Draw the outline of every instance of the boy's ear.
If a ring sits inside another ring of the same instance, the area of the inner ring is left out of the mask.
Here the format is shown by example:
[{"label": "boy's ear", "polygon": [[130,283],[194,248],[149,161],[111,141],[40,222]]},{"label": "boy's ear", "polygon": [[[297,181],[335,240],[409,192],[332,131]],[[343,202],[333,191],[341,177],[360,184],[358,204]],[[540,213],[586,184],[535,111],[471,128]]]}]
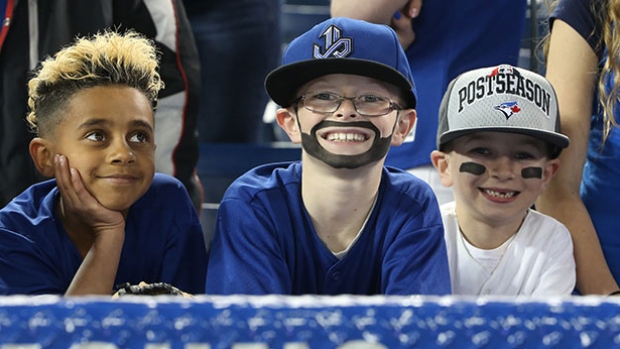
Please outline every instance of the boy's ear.
[{"label": "boy's ear", "polygon": [[391,145],[398,146],[402,144],[405,140],[408,135],[415,124],[417,115],[415,109],[406,109],[399,111],[398,119],[392,136]]},{"label": "boy's ear", "polygon": [[54,177],[55,172],[54,169],[54,153],[52,149],[48,140],[41,138],[37,137],[32,139],[29,145],[29,151],[35,165],[38,171],[44,176],[48,178]]},{"label": "boy's ear", "polygon": [[442,185],[446,187],[451,187],[453,183],[451,173],[451,169],[449,165],[449,157],[445,152],[437,150],[432,151],[430,156],[431,158],[431,162],[438,172]]},{"label": "boy's ear", "polygon": [[290,110],[285,108],[281,108],[276,110],[276,120],[279,126],[286,132],[290,139],[294,143],[301,143],[301,132],[298,125],[296,115]]},{"label": "boy's ear", "polygon": [[551,159],[547,160],[547,162],[543,170],[542,183],[542,191],[546,190],[551,179],[557,172],[560,167],[560,162],[559,158],[554,158],[556,159]]}]

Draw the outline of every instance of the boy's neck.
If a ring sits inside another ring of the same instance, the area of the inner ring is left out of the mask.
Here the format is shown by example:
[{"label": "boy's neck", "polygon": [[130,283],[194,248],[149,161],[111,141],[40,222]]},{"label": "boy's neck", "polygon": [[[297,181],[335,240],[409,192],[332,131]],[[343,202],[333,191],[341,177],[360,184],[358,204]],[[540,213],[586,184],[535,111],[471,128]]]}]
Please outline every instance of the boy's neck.
[{"label": "boy's neck", "polygon": [[518,221],[503,223],[493,223],[479,220],[464,213],[459,211],[457,205],[457,218],[460,232],[470,244],[481,249],[494,249],[500,246],[518,232],[525,219],[527,212],[525,212],[522,219]]},{"label": "boy's neck", "polygon": [[301,189],[303,203],[311,219],[316,232],[320,238],[324,241],[330,250],[337,252],[346,249],[359,232],[369,214],[377,195],[382,173],[382,167],[375,164],[354,170],[326,168],[305,162],[302,166],[302,180]]}]

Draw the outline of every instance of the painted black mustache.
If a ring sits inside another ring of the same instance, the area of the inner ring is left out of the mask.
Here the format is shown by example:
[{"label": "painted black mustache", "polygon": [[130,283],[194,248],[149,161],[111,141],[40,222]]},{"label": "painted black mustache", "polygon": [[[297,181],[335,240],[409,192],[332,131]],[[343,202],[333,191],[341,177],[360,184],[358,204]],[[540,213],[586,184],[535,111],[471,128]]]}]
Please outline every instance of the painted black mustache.
[{"label": "painted black mustache", "polygon": [[[388,151],[391,143],[392,133],[387,137],[380,138],[380,130],[370,122],[364,121],[341,122],[329,120],[325,120],[318,123],[311,129],[310,134],[305,133],[301,133],[303,147],[308,154],[318,159],[335,168],[342,168],[353,169],[378,161],[384,157]],[[371,148],[367,151],[358,155],[339,155],[330,153],[323,148],[319,143],[316,135],[317,131],[327,127],[352,127],[365,128],[371,130],[375,135]]]}]

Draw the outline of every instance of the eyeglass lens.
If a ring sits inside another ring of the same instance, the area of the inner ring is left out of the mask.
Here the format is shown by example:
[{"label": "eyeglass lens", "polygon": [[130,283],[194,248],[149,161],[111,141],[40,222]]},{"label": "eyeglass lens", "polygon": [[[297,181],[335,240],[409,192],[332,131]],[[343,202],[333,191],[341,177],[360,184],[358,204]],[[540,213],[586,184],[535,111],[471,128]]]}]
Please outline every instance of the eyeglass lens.
[{"label": "eyeglass lens", "polygon": [[344,100],[348,100],[352,102],[357,112],[362,115],[367,116],[378,116],[385,115],[395,109],[396,109],[391,101],[387,98],[374,95],[363,95],[355,97],[345,97],[330,93],[312,93],[302,96],[301,100],[304,102],[304,107],[311,111],[322,113],[331,113],[336,111],[340,107]]}]

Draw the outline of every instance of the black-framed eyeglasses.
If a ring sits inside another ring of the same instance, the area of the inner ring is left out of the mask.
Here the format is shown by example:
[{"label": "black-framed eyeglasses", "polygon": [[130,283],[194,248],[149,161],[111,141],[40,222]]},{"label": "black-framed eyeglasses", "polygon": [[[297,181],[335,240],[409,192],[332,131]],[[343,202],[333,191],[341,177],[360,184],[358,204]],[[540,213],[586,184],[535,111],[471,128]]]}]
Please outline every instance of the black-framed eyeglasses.
[{"label": "black-framed eyeglasses", "polygon": [[355,97],[345,97],[329,92],[308,92],[297,99],[296,103],[301,103],[306,110],[318,113],[332,113],[338,110],[344,100],[350,100],[353,104],[356,111],[363,116],[384,116],[394,110],[402,110],[403,108],[388,98],[370,94],[362,95]]}]

